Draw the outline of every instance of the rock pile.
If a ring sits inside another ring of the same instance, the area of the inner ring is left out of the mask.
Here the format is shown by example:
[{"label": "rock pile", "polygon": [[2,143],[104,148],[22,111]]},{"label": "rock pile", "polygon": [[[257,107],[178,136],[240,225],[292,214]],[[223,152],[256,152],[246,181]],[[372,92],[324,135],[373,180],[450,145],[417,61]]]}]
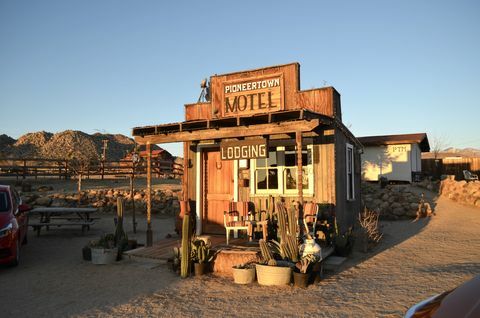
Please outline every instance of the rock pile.
[{"label": "rock pile", "polygon": [[425,179],[421,181],[414,184],[415,186],[427,189],[428,190],[438,193],[439,191],[440,185],[440,181],[436,180],[432,180],[428,178],[425,178]]},{"label": "rock pile", "polygon": [[447,198],[457,202],[474,206],[480,207],[480,182],[476,181],[466,182],[465,180],[459,181],[455,181],[455,175],[450,175],[445,177],[445,179],[441,181],[440,190],[440,195]]},{"label": "rock pile", "polygon": [[362,195],[363,203],[368,209],[380,212],[380,218],[385,219],[390,219],[394,220],[399,219],[415,218],[417,213],[419,203],[421,198],[418,194],[414,193],[407,188],[410,186],[400,185],[389,185],[382,189],[378,184],[362,183]]},{"label": "rock pile", "polygon": [[[116,202],[118,197],[124,197],[127,211],[131,209],[132,201],[130,198],[130,192],[125,190],[111,189],[103,190],[91,190],[83,191],[80,200],[80,206],[89,206],[96,207],[101,212],[112,212],[116,211]],[[68,207],[79,206],[79,200],[78,193],[59,193],[49,194],[41,192],[35,193],[24,193],[22,196],[24,203],[30,204],[34,207]],[[173,215],[178,214],[180,207],[178,197],[178,193],[170,190],[155,190],[152,194],[152,214]],[[146,191],[135,191],[134,198],[136,211],[141,213],[146,211]]]}]

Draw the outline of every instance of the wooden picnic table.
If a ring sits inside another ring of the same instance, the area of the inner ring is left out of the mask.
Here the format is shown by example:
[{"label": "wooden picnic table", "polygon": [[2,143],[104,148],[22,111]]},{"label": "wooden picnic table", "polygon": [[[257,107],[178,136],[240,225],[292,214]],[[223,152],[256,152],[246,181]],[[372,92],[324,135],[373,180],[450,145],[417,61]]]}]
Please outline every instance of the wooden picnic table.
[{"label": "wooden picnic table", "polygon": [[[93,225],[95,221],[99,217],[92,217],[91,214],[96,213],[98,209],[94,208],[78,208],[56,207],[47,207],[43,208],[36,208],[29,211],[30,218],[29,223],[37,233],[38,237],[43,226],[48,231],[51,226],[55,226],[59,227],[64,226],[81,226],[83,234],[85,230],[89,230],[91,225]],[[37,215],[37,217],[32,220],[31,215]]]}]

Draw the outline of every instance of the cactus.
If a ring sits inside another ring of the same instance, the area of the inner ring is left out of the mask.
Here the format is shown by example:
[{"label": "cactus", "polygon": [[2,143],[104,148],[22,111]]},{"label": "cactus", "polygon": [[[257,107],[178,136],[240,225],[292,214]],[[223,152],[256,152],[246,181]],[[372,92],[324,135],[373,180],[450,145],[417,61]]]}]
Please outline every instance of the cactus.
[{"label": "cactus", "polygon": [[273,260],[273,254],[268,245],[267,241],[260,239],[259,242],[260,247],[262,256],[262,260],[267,263]]},{"label": "cactus", "polygon": [[277,216],[278,220],[278,227],[280,239],[282,241],[284,240],[287,233],[287,224],[286,213],[285,208],[281,202],[277,202],[276,209]]},{"label": "cactus", "polygon": [[288,219],[288,232],[291,236],[292,235],[296,236],[297,230],[298,220],[297,213],[296,209],[294,205],[293,205],[288,209],[287,213]]},{"label": "cactus", "polygon": [[190,268],[190,219],[188,214],[184,215],[182,230],[182,235],[181,258],[181,277],[184,278],[188,277]]},{"label": "cactus", "polygon": [[[276,206],[277,213],[278,217],[278,225],[280,233],[280,243],[273,241],[282,257],[290,260],[293,262],[297,262],[299,258],[299,254],[298,243],[296,237],[296,229],[298,222],[296,211],[294,207],[290,208],[287,212],[283,204],[279,202]],[[288,218],[288,227],[287,224],[287,216]]]},{"label": "cactus", "polygon": [[211,246],[201,239],[192,239],[191,246],[191,255],[192,261],[200,263],[205,263],[210,262],[213,257],[211,254]]}]

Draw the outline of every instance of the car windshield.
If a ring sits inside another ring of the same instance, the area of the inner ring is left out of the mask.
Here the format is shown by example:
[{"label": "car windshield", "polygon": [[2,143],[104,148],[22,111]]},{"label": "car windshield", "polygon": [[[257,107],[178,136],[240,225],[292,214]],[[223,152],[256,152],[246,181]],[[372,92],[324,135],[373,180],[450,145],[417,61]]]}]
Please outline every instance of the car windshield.
[{"label": "car windshield", "polygon": [[6,192],[0,192],[0,212],[8,212],[10,207],[10,202],[8,198],[8,196]]}]

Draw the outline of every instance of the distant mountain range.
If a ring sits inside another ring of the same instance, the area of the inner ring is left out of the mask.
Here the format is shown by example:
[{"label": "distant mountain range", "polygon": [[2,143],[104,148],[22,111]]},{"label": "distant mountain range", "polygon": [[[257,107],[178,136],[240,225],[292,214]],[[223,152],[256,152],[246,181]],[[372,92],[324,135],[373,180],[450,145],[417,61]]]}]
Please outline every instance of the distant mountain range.
[{"label": "distant mountain range", "polygon": [[[450,147],[443,150],[437,154],[437,158],[456,157],[472,158],[473,157],[480,157],[480,149],[474,148],[462,148],[464,149]],[[434,158],[435,154],[431,152],[427,152],[429,153],[422,153],[422,157],[423,159]]]},{"label": "distant mountain range", "polygon": [[[43,131],[39,132],[27,133],[16,140],[5,134],[0,135],[0,156],[4,157],[27,158],[70,158],[74,157],[79,158],[91,158],[100,159],[103,152],[103,140],[108,140],[107,144],[106,157],[107,160],[117,160],[121,159],[134,148],[134,140],[121,134],[105,134],[97,133],[90,135],[81,131],[68,130],[54,134]],[[157,145],[152,149],[160,149]]]}]

